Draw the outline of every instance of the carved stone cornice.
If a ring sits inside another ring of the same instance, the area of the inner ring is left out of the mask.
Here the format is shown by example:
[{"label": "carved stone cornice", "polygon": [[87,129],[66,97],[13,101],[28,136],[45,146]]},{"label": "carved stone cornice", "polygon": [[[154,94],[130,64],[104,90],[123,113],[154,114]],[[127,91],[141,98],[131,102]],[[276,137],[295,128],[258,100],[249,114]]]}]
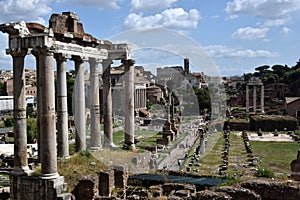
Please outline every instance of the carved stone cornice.
[{"label": "carved stone cornice", "polygon": [[28,53],[29,55],[29,51],[28,49],[18,48],[14,48],[12,49],[8,49],[6,50],[6,54],[8,54],[12,56],[13,57],[25,57]]},{"label": "carved stone cornice", "polygon": [[125,67],[129,67],[134,65],[135,64],[135,60],[131,59],[122,59],[121,62]]}]

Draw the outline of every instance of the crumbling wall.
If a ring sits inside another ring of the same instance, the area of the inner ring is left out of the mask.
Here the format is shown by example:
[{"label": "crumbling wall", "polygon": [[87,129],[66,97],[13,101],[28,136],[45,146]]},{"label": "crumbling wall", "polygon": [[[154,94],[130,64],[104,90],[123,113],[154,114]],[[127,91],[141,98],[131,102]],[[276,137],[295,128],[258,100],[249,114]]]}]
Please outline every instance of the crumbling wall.
[{"label": "crumbling wall", "polygon": [[250,116],[250,131],[256,131],[260,129],[263,131],[273,131],[276,129],[279,131],[285,130],[292,131],[297,129],[298,123],[297,119],[293,117],[289,116],[273,115],[253,115],[255,116]]},{"label": "crumbling wall", "polygon": [[245,188],[249,189],[253,191],[257,194],[261,196],[262,200],[299,200],[300,198],[300,190],[296,187],[287,185],[286,183],[277,182],[257,181],[249,181],[241,184],[242,187]]}]

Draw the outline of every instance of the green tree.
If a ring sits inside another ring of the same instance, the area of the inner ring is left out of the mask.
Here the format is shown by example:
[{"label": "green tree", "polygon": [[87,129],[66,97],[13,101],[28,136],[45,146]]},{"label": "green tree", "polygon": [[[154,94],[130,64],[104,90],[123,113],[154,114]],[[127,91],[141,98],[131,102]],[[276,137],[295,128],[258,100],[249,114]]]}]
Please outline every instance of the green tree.
[{"label": "green tree", "polygon": [[197,96],[198,103],[200,112],[203,113],[206,111],[209,111],[211,108],[211,100],[209,91],[205,89],[195,89],[194,91],[196,96]]},{"label": "green tree", "polygon": [[13,127],[14,125],[14,118],[13,117],[9,117],[5,119],[4,122],[5,127]]},{"label": "green tree", "polygon": [[37,122],[36,118],[27,118],[26,122],[27,128],[27,142],[29,143],[33,143],[34,141],[37,137]]}]

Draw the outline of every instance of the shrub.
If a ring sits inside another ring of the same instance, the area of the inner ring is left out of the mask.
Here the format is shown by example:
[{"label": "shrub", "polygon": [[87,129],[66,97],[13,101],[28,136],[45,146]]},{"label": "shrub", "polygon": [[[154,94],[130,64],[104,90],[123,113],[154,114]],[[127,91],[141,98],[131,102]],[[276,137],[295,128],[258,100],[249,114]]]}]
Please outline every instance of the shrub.
[{"label": "shrub", "polygon": [[80,155],[85,157],[90,158],[93,156],[91,152],[87,150],[82,150],[81,152],[80,150]]},{"label": "shrub", "polygon": [[259,168],[256,172],[255,176],[256,175],[258,177],[274,178],[275,176],[275,174],[273,170],[269,169]]}]

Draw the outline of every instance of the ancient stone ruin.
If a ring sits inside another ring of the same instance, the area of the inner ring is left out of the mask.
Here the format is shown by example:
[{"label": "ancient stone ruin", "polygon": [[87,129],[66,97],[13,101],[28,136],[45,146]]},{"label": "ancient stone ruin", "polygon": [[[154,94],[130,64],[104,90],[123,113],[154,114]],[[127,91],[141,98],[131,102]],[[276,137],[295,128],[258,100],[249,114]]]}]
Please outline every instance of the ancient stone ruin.
[{"label": "ancient stone ruin", "polygon": [[[40,24],[23,22],[0,24],[0,31],[9,34],[9,46],[6,53],[12,56],[13,62],[14,113],[14,167],[11,179],[11,199],[55,199],[63,193],[64,179],[57,173],[57,156],[63,158],[69,157],[68,144],[68,129],[66,71],[66,63],[67,59],[74,61],[76,79],[74,87],[75,95],[75,103],[76,151],[86,150],[85,94],[84,85],[84,62],[88,62],[90,66],[91,106],[91,150],[103,148],[99,132],[100,126],[100,112],[98,70],[98,66],[101,62],[103,69],[103,82],[104,146],[109,147],[114,146],[112,138],[112,106],[110,68],[114,60],[121,60],[129,75],[125,82],[126,84],[125,90],[128,97],[124,103],[129,105],[126,112],[130,113],[125,120],[126,125],[125,129],[126,135],[125,144],[133,146],[134,131],[133,122],[133,95],[134,87],[132,82],[134,61],[130,59],[130,49],[128,44],[115,44],[106,40],[99,40],[89,34],[85,33],[83,26],[75,12],[64,12],[60,14],[53,14],[49,21],[49,28]],[[24,58],[27,54],[31,54],[36,58],[37,81],[38,139],[39,159],[41,163],[41,174],[38,178],[30,176],[31,172],[28,166],[27,151],[25,84]],[[57,64],[57,110],[55,110],[54,65],[54,59]],[[58,140],[56,138],[56,129],[58,134]],[[58,152],[56,145],[56,141],[58,141]]]}]

